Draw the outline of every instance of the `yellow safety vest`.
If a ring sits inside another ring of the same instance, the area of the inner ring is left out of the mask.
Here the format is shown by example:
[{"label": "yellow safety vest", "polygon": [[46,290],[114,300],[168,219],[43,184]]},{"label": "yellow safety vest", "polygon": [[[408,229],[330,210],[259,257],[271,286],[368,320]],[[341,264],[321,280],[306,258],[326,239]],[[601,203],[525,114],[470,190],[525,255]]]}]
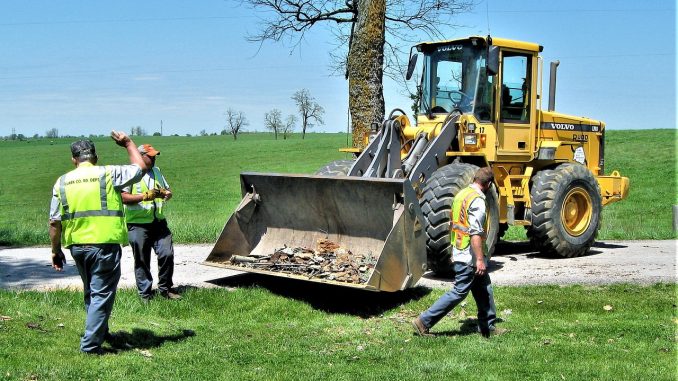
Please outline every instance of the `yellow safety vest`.
[{"label": "yellow safety vest", "polygon": [[127,230],[124,217],[124,210],[121,195],[114,189],[110,171],[104,166],[95,166],[87,162],[79,164],[77,168],[60,177],[57,182],[55,191],[61,204],[62,244],[67,248],[75,244],[126,244],[128,240]]},{"label": "yellow safety vest", "polygon": [[[148,201],[142,201],[136,204],[128,204],[124,205],[126,213],[126,223],[137,223],[141,224],[148,223],[152,223],[154,219],[165,220],[165,217],[163,213],[163,198],[158,198]],[[131,194],[140,194],[150,189],[142,177],[142,180],[135,184],[131,188]],[[164,187],[162,182],[157,180],[162,179],[162,176],[159,170],[154,166],[152,170],[154,175],[152,181],[153,188]]]},{"label": "yellow safety vest", "polygon": [[477,198],[481,197],[473,187],[469,186],[469,187],[462,189],[454,198],[451,216],[451,241],[454,242],[454,246],[459,250],[465,250],[470,244],[470,240],[469,229],[470,225],[468,219],[468,210],[472,202]]}]

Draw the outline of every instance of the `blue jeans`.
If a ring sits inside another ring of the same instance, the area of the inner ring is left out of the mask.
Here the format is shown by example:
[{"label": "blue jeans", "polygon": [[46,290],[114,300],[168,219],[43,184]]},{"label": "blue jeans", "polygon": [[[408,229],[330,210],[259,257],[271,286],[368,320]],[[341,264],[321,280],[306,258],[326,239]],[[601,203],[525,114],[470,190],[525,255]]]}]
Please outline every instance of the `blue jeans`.
[{"label": "blue jeans", "polygon": [[93,352],[100,351],[105,336],[109,331],[108,322],[114,304],[117,287],[121,274],[120,264],[121,258],[121,247],[117,244],[100,244],[98,245],[74,245],[70,247],[71,254],[75,262],[82,280],[84,289],[84,300],[86,313],[85,332],[81,340],[81,352]]},{"label": "blue jeans", "polygon": [[478,326],[482,334],[490,333],[488,332],[493,329],[496,322],[496,308],[493,295],[491,280],[487,272],[482,276],[479,277],[475,276],[475,267],[459,262],[454,262],[455,278],[454,287],[447,292],[442,296],[427,310],[422,313],[419,317],[423,324],[428,328],[432,327],[455,307],[465,299],[470,291],[475,299],[478,311]]},{"label": "blue jeans", "polygon": [[165,220],[161,220],[146,224],[128,224],[128,233],[130,245],[133,251],[135,275],[136,283],[139,295],[143,298],[152,298],[153,277],[151,271],[151,248],[156,253],[158,264],[158,290],[162,293],[169,291],[173,285],[174,253],[173,248],[172,235]]}]

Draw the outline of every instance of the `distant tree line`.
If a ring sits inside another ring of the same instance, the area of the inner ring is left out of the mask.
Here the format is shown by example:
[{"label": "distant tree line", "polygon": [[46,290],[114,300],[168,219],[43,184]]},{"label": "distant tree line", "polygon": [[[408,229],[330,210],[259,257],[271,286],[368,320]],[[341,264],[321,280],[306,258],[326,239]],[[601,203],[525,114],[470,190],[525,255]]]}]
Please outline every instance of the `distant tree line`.
[{"label": "distant tree line", "polygon": [[[273,132],[276,141],[280,135],[284,140],[291,136],[297,127],[297,123],[300,123],[301,132],[303,140],[308,129],[324,124],[324,108],[319,105],[308,89],[302,89],[295,92],[291,97],[297,108],[297,115],[291,113],[285,117],[280,109],[274,108],[264,114],[264,121],[263,125],[265,129]],[[228,107],[224,115],[226,123],[220,134],[225,135],[231,135],[233,139],[237,140],[238,135],[246,131],[245,128],[251,124],[243,111]],[[73,137],[77,136],[60,135],[58,128],[51,128],[45,132],[44,137],[48,139]],[[129,132],[130,136],[148,136],[147,130],[138,125],[130,128]],[[10,140],[27,140],[23,134],[13,134],[4,138]],[[201,129],[197,136],[216,136],[217,132],[208,133],[206,129]],[[161,132],[154,132],[151,136],[161,136]],[[34,134],[34,140],[42,137],[38,134]],[[92,135],[88,137],[104,137],[105,135]],[[184,135],[191,138],[192,134],[188,133]],[[179,136],[177,133],[171,136]]]}]

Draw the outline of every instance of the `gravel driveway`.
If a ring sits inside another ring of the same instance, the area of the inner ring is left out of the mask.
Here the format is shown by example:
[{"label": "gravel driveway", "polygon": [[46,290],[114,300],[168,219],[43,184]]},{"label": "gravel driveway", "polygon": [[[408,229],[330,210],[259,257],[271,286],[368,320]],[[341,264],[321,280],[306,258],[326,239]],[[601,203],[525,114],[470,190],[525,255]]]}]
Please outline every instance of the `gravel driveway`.
[{"label": "gravel driveway", "polygon": [[[629,283],[650,284],[658,282],[676,283],[677,240],[657,241],[608,241],[598,242],[587,256],[568,259],[545,258],[532,251],[527,243],[500,243],[490,265],[491,278],[496,285],[556,284],[560,285],[579,284],[595,285],[618,283]],[[50,266],[50,249],[46,247],[16,248],[0,248],[0,289],[43,290],[72,287],[81,288],[82,284],[73,261],[66,250],[67,264],[63,272],[55,272]],[[212,245],[175,245],[175,271],[174,282],[178,286],[215,287],[216,280],[240,274],[240,272],[206,266],[201,264],[211,250]],[[133,261],[130,247],[124,247],[120,287],[134,287]],[[430,273],[419,281],[419,285],[434,288],[450,288],[451,280],[437,278]],[[152,271],[157,274],[155,266]]]}]

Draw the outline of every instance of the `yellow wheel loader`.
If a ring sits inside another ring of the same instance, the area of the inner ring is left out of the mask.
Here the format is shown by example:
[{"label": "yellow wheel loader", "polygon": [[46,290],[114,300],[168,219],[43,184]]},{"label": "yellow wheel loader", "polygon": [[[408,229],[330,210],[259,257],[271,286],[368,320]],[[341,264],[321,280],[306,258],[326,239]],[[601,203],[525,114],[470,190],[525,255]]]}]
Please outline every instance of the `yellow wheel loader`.
[{"label": "yellow wheel loader", "polygon": [[[615,171],[606,176],[604,170],[605,123],[596,120],[554,112],[557,62],[551,63],[548,110],[541,108],[542,45],[498,38],[476,36],[457,40],[420,43],[411,49],[407,78],[420,66],[417,109],[413,124],[401,109],[393,110],[382,124],[373,126],[363,148],[343,149],[356,155],[355,160],[340,160],[323,167],[315,176],[247,173],[241,174],[243,200],[227,223],[206,263],[245,271],[379,291],[397,291],[413,286],[427,269],[442,275],[450,273],[450,211],[455,194],[471,183],[477,167],[491,166],[495,175],[495,185],[487,195],[488,212],[487,247],[490,254],[509,225],[524,226],[533,245],[544,254],[572,258],[586,253],[594,242],[599,227],[602,206],[626,198],[630,181]],[[279,256],[292,259],[301,252],[309,252],[320,240],[330,240],[361,258],[374,258],[359,281],[343,282],[335,280],[330,271],[338,267],[326,258],[306,254],[317,260],[314,273],[276,272]],[[249,268],[236,263],[235,257],[248,263]]]}]

